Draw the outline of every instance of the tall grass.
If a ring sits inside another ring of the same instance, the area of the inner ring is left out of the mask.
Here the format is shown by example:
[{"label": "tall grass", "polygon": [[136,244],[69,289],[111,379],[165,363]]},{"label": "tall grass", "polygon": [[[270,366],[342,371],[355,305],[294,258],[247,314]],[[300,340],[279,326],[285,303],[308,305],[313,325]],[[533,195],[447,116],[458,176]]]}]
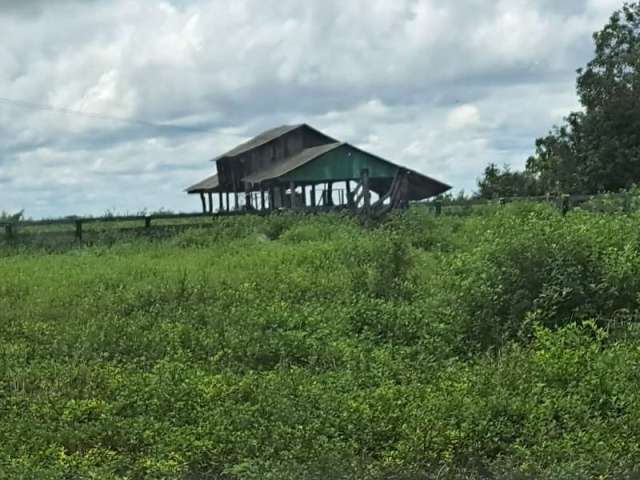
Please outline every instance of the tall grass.
[{"label": "tall grass", "polygon": [[621,478],[638,474],[640,435],[640,355],[638,331],[640,260],[640,217],[576,212],[562,217],[551,207],[509,206],[476,216],[435,218],[418,209],[398,213],[378,225],[366,227],[347,215],[223,218],[210,229],[193,229],[156,239],[126,236],[89,246],[69,246],[54,252],[36,247],[5,247],[0,258],[0,477],[11,478],[215,479],[381,478]]}]

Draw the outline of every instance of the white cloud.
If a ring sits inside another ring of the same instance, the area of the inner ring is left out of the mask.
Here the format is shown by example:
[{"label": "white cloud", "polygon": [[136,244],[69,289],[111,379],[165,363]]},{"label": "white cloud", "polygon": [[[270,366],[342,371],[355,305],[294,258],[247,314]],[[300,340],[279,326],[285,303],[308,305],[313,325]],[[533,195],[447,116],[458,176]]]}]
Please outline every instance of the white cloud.
[{"label": "white cloud", "polygon": [[340,138],[469,190],[488,161],[520,166],[532,150],[535,137],[543,134],[576,104],[574,91],[575,69],[587,61],[592,51],[591,33],[602,26],[619,2],[607,0],[560,2],[553,0],[500,0],[495,2],[419,0],[312,0],[302,3],[296,0],[213,0],[167,1],[117,0],[102,2],[24,0],[19,7],[1,4],[0,89],[3,97],[112,116],[198,127],[195,131],[159,129],[96,118],[17,107],[0,102],[0,209],[22,209],[35,216],[102,212],[108,208],[133,211],[148,208],[195,209],[199,205],[181,190],[211,172],[210,158],[261,130],[280,123],[308,122]]},{"label": "white cloud", "polygon": [[480,113],[478,108],[474,105],[466,104],[468,105],[462,105],[451,110],[447,117],[447,128],[456,130],[474,126],[480,124]]}]

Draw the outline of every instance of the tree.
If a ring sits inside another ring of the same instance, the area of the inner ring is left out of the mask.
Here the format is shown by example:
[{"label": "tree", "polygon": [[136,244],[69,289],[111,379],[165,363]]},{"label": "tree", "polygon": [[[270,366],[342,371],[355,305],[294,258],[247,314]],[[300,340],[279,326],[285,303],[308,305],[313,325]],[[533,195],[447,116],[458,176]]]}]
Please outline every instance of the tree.
[{"label": "tree", "polygon": [[[539,192],[591,193],[624,189],[640,183],[640,1],[627,3],[612,15],[607,25],[593,36],[595,45],[595,55],[585,68],[578,70],[577,92],[584,111],[571,113],[561,127],[556,127],[545,137],[537,139],[535,154],[528,159],[524,177],[534,181]],[[486,173],[495,174],[488,169],[485,173],[484,182],[503,184],[509,177],[487,177]],[[529,185],[526,181],[520,193],[524,195]],[[479,184],[481,193],[486,186]]]},{"label": "tree", "polygon": [[536,195],[538,190],[536,180],[526,172],[512,172],[508,166],[504,166],[502,170],[492,163],[486,167],[482,178],[478,180],[478,196],[482,198],[494,198]]},{"label": "tree", "polygon": [[578,71],[577,90],[581,102],[585,109],[580,126],[580,136],[576,141],[582,155],[586,190],[617,190],[629,187],[640,180],[640,1],[632,4],[625,4],[622,9],[614,13],[603,30],[594,34],[595,57],[585,68]]}]

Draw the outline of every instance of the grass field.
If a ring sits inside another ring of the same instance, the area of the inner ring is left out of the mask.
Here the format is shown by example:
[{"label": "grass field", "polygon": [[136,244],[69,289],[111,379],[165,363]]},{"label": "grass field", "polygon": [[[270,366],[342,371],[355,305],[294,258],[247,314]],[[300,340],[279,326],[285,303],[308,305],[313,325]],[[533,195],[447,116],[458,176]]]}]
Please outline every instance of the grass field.
[{"label": "grass field", "polygon": [[114,236],[89,246],[67,245],[49,249],[20,245],[0,246],[0,479],[203,479],[634,478],[640,471],[640,215],[572,211],[565,217],[546,205],[511,205],[466,215],[436,217],[418,208],[391,216],[379,225],[365,226],[347,215],[244,217],[220,219],[214,226],[155,237]]}]

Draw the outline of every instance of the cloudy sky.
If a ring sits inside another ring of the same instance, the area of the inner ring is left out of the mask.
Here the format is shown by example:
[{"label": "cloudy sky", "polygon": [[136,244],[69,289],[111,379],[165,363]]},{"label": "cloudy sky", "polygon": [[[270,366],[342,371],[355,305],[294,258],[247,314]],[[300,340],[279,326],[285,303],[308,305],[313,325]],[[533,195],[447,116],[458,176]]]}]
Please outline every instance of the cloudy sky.
[{"label": "cloudy sky", "polygon": [[33,218],[74,214],[133,213],[147,209],[198,210],[199,199],[184,195],[183,188],[214,172],[209,159],[265,129],[282,124],[305,122],[364,149],[419,170],[469,192],[488,162],[522,167],[536,139],[578,106],[575,94],[575,71],[592,56],[592,35],[623,2],[610,0],[187,0],[0,0],[0,210],[20,211]]}]

